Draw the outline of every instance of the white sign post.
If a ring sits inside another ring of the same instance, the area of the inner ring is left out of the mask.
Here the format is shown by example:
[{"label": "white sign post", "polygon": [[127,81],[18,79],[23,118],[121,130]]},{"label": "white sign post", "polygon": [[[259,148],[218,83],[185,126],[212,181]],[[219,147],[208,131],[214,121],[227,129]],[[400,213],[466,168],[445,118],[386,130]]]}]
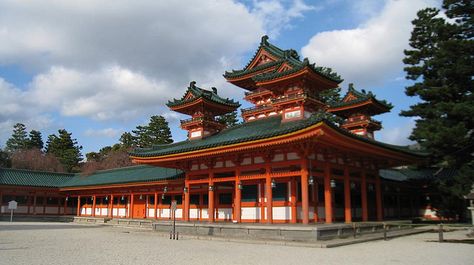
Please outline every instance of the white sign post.
[{"label": "white sign post", "polygon": [[13,200],[9,202],[8,205],[8,209],[12,210],[11,211],[10,222],[12,222],[13,216],[13,211],[17,209],[17,207],[18,203],[14,200]]}]

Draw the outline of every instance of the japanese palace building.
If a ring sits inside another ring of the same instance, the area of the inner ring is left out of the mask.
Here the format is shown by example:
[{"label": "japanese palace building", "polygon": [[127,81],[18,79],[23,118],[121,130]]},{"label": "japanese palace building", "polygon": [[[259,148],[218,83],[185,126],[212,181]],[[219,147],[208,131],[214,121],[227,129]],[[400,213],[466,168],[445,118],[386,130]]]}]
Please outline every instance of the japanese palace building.
[{"label": "japanese palace building", "polygon": [[[0,169],[0,197],[1,213],[6,213],[6,203],[13,199],[19,202],[19,213],[89,216],[115,218],[137,218],[170,219],[170,202],[177,201],[176,217],[184,221],[221,221],[274,223],[347,222],[430,215],[418,211],[426,208],[426,202],[419,201],[420,193],[418,187],[403,179],[394,180],[393,175],[403,173],[389,168],[417,163],[425,157],[405,147],[391,145],[375,141],[374,132],[382,128],[382,124],[371,117],[391,110],[391,105],[369,93],[357,91],[352,84],[340,102],[325,102],[323,96],[326,90],[337,88],[342,79],[329,69],[311,64],[307,59],[301,60],[295,50],[283,50],[269,43],[264,35],[254,56],[244,68],[224,73],[227,81],[246,91],[244,99],[253,104],[252,108],[242,109],[243,123],[229,128],[217,121],[216,117],[233,111],[241,106],[237,101],[220,97],[216,88],[204,89],[191,82],[181,99],[173,99],[167,104],[170,109],[191,117],[181,121],[181,127],[188,132],[188,140],[171,144],[136,149],[129,154],[137,166],[95,172],[90,175],[51,173],[12,169]],[[381,179],[381,173],[389,177]]]}]

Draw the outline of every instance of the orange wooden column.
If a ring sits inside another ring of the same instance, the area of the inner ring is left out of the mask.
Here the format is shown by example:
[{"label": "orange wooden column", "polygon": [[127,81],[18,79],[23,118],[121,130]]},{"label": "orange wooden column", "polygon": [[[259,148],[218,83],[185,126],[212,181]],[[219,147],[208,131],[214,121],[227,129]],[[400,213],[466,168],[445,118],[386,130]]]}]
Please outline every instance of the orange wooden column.
[{"label": "orange wooden column", "polygon": [[214,172],[211,171],[209,174],[209,180],[208,199],[208,221],[210,222],[214,222],[215,218],[214,198],[214,188],[215,190],[214,184],[212,180],[214,176]]},{"label": "orange wooden column", "polygon": [[154,197],[154,218],[157,219],[158,217],[157,212],[158,198],[158,194],[155,190]]},{"label": "orange wooden column", "polygon": [[236,169],[235,174],[235,190],[234,209],[234,220],[239,223],[241,222],[241,189],[239,188],[240,180],[240,169]]},{"label": "orange wooden column", "polygon": [[383,220],[383,216],[382,197],[381,184],[380,175],[379,177],[377,173],[376,176],[375,182],[376,200],[377,218],[378,221],[382,221]]},{"label": "orange wooden column", "polygon": [[185,187],[183,192],[184,196],[184,214],[183,212],[184,221],[189,221],[190,203],[190,186],[188,182],[186,180],[185,182]]},{"label": "orange wooden column", "polygon": [[351,223],[352,221],[351,203],[350,184],[350,179],[349,170],[347,166],[344,166],[344,204],[345,222],[347,223]]},{"label": "orange wooden column", "polygon": [[[81,216],[81,196],[78,196],[77,201],[77,216]],[[36,209],[36,194],[35,196],[35,201],[34,199],[35,208]],[[36,210],[35,209],[34,211],[35,215],[36,214]]]},{"label": "orange wooden column", "polygon": [[64,201],[64,205],[63,214],[66,215],[67,213],[67,203],[69,198],[70,197],[66,196]]},{"label": "orange wooden column", "polygon": [[96,200],[96,195],[93,195],[92,198],[93,202],[92,203],[92,216],[95,217]]},{"label": "orange wooden column", "polygon": [[132,192],[130,195],[130,203],[129,218],[133,218],[134,214],[133,215],[134,203],[134,195]]},{"label": "orange wooden column", "polygon": [[330,169],[330,165],[327,161],[325,164],[324,173],[324,185],[325,205],[325,222],[328,223],[332,223],[333,219],[332,197],[332,192],[330,174],[331,174]]},{"label": "orange wooden column", "polygon": [[293,177],[291,180],[291,184],[290,182],[291,188],[290,186],[291,192],[290,196],[291,198],[291,216],[290,223],[297,223],[297,198],[296,194],[297,190],[296,184],[297,185],[296,179]]},{"label": "orange wooden column", "polygon": [[112,194],[111,193],[108,205],[108,217],[113,218],[113,207],[114,195]]},{"label": "orange wooden column", "polygon": [[307,159],[302,159],[301,168],[301,182],[302,202],[302,220],[303,224],[308,224],[309,222],[309,202],[308,181],[308,163]]},{"label": "orange wooden column", "polygon": [[[36,192],[34,193],[33,202],[33,215],[36,215],[36,205],[37,199]],[[0,206],[1,204],[1,197],[0,199]]]},{"label": "orange wooden column", "polygon": [[361,193],[362,219],[364,222],[368,221],[368,213],[367,194],[367,185],[366,174],[365,169],[363,172],[362,170],[361,183]]},{"label": "orange wooden column", "polygon": [[274,223],[273,222],[273,209],[272,200],[273,202],[272,190],[270,172],[270,166],[268,163],[265,168],[266,168],[265,172],[266,172],[265,192],[266,202],[266,219],[268,224]]}]

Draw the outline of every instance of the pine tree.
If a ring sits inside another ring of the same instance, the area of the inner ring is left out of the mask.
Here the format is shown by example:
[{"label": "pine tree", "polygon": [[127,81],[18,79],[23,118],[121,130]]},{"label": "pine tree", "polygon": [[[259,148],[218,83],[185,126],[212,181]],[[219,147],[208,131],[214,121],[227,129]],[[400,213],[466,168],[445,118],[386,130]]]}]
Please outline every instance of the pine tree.
[{"label": "pine tree", "polygon": [[133,139],[137,147],[148,147],[151,140],[148,133],[148,129],[147,126],[138,125],[136,128],[136,130],[132,130],[133,135]]},{"label": "pine tree", "polygon": [[237,111],[234,111],[229,113],[216,117],[217,122],[221,123],[226,125],[227,128],[234,126],[238,124]]},{"label": "pine tree", "polygon": [[[464,201],[462,196],[468,193],[471,185],[474,181],[474,164],[472,155],[474,150],[474,97],[473,93],[474,56],[473,24],[474,2],[464,0],[445,0],[443,6],[446,16],[453,20],[447,21],[439,15],[440,10],[433,8],[424,9],[418,12],[418,17],[412,22],[414,26],[410,40],[411,49],[406,51],[404,60],[407,79],[413,80],[414,84],[406,88],[406,95],[419,97],[421,102],[411,106],[409,110],[402,111],[401,115],[411,117],[417,117],[416,125],[410,137],[411,140],[415,140],[431,153],[431,163],[446,168],[456,169],[458,173],[454,177],[447,179],[440,179],[438,184],[444,203],[439,206],[448,209],[454,204],[461,205]],[[452,211],[446,210],[447,215],[453,215]]]},{"label": "pine tree", "polygon": [[18,150],[21,150],[27,148],[28,142],[26,127],[23,123],[18,123],[14,125],[13,133],[11,137],[7,140],[6,145],[6,149],[7,151],[12,153]]},{"label": "pine tree", "polygon": [[10,168],[11,166],[11,159],[9,153],[0,149],[0,168]]},{"label": "pine tree", "polygon": [[59,160],[66,170],[68,172],[78,171],[78,167],[79,163],[82,159],[82,156],[80,152],[83,146],[79,146],[76,139],[71,138],[71,133],[69,133],[64,129],[60,129],[57,136],[53,134],[48,136],[46,151],[48,154],[52,154],[56,156]]},{"label": "pine tree", "polygon": [[155,116],[157,115],[150,117],[150,121],[147,127],[147,133],[149,137],[150,141],[147,146],[150,146],[160,144],[168,144],[173,142],[170,129],[168,123],[164,117],[162,116]]},{"label": "pine tree", "polygon": [[341,89],[342,88],[339,87],[335,88],[322,91],[319,95],[319,100],[320,98],[321,102],[328,104],[335,102],[339,102],[341,99],[340,95]]},{"label": "pine tree", "polygon": [[27,141],[27,148],[30,149],[37,149],[42,150],[44,146],[44,143],[42,139],[42,135],[40,131],[32,130],[31,130],[29,134],[29,138]]},{"label": "pine tree", "polygon": [[127,149],[136,145],[132,134],[128,132],[124,132],[121,136],[119,140],[119,141],[123,148]]}]

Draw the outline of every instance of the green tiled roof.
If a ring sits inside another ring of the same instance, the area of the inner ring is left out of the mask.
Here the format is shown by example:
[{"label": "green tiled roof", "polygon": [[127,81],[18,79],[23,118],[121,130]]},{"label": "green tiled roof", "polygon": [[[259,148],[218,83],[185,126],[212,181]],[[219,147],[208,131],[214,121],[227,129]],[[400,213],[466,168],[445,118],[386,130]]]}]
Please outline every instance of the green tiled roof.
[{"label": "green tiled roof", "polygon": [[384,100],[378,100],[372,92],[365,93],[365,91],[361,92],[356,90],[353,85],[352,83],[351,83],[346,94],[343,98],[344,98],[350,94],[356,95],[356,99],[349,101],[345,102],[343,101],[330,103],[330,106],[334,108],[338,107],[354,105],[355,104],[363,102],[371,99],[372,100],[377,103],[385,107],[389,110],[393,108],[393,105]]},{"label": "green tiled roof", "polygon": [[[315,72],[335,82],[339,83],[343,81],[343,79],[329,68],[317,66],[313,63],[311,65],[306,57],[302,62],[297,52],[293,49],[283,50],[269,43],[267,36],[263,36],[259,47],[250,61],[245,67],[244,69],[238,70],[234,70],[230,72],[225,71],[224,78],[235,78],[268,68],[276,66],[275,70],[257,75],[251,78],[255,81],[263,81],[270,80],[297,72],[306,67],[308,67]],[[269,62],[255,67],[251,69],[248,69],[252,61],[254,61],[260,49],[264,49],[264,50],[278,58],[276,61]],[[286,71],[277,72],[277,68],[285,62],[293,67],[293,68]]]},{"label": "green tiled roof", "polygon": [[[173,99],[173,101],[168,101],[167,106],[172,107],[182,105],[196,100],[200,98],[206,99],[215,103],[224,105],[237,108],[240,107],[240,104],[232,99],[224,98],[220,97],[217,93],[217,89],[213,88],[213,91],[211,91],[197,87],[195,84],[197,82],[192,81],[187,89],[186,93],[184,95],[181,99]],[[185,98],[189,91],[193,96],[194,94],[194,98],[189,99],[185,99]]]},{"label": "green tiled roof", "polygon": [[432,178],[434,173],[437,171],[433,169],[420,169],[416,170],[405,168],[407,169],[383,169],[379,170],[380,176],[385,179],[397,181],[405,181],[409,180],[426,179]]},{"label": "green tiled roof", "polygon": [[251,122],[247,122],[224,130],[214,135],[198,140],[188,140],[166,145],[158,145],[151,148],[138,148],[129,154],[137,157],[154,157],[206,149],[216,147],[224,146],[278,136],[301,130],[322,121],[341,133],[353,138],[389,149],[413,155],[425,155],[424,153],[416,152],[405,147],[392,145],[379,142],[363,137],[355,135],[337,126],[317,115],[313,115],[309,118],[296,121],[286,122],[281,122],[281,115],[260,119]]},{"label": "green tiled roof", "polygon": [[104,185],[119,184],[141,182],[148,182],[181,178],[184,176],[182,171],[175,169],[143,165],[114,169],[98,171],[90,175],[85,175],[77,174],[66,182],[62,183],[60,187],[72,187],[91,186]]},{"label": "green tiled roof", "polygon": [[74,177],[74,174],[62,173],[47,172],[35,171],[19,169],[0,168],[0,185],[24,186],[56,188]]}]

